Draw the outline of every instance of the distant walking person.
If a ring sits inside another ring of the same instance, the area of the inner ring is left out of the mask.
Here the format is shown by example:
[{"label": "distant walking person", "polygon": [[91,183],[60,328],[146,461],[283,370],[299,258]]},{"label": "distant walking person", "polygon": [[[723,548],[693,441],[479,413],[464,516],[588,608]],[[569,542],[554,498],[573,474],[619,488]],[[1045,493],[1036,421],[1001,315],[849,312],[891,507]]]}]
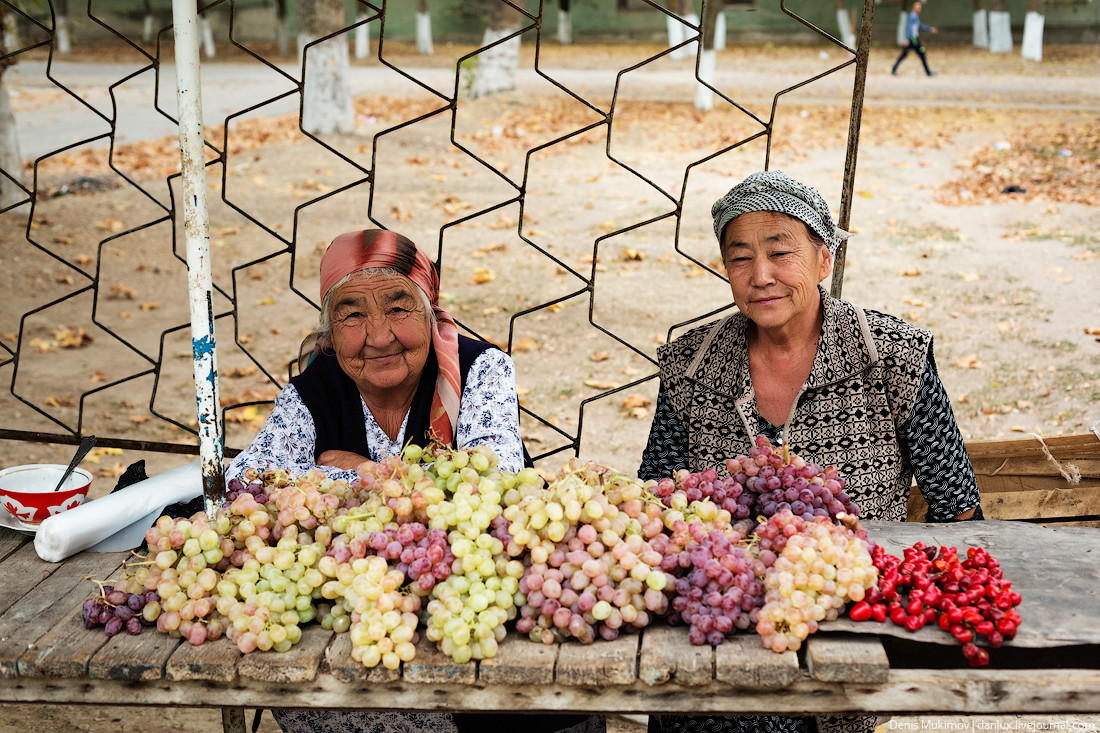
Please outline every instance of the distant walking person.
[{"label": "distant walking person", "polygon": [[922,9],[922,2],[916,0],[913,4],[907,20],[906,36],[908,41],[892,68],[891,74],[895,75],[900,64],[906,57],[911,49],[915,51],[920,58],[927,76],[935,76],[934,72],[929,69],[924,47],[919,37],[919,32],[926,30],[934,34],[938,32],[937,28],[926,25],[921,22],[919,16]]}]

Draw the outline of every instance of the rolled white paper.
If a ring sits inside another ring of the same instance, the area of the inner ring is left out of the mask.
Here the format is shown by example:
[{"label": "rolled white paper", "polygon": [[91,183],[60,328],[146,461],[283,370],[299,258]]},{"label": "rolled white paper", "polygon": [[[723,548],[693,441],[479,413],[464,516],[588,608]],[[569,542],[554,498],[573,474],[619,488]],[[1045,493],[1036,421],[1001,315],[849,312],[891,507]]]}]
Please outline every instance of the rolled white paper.
[{"label": "rolled white paper", "polygon": [[178,502],[187,502],[203,493],[201,461],[197,460],[47,518],[39,525],[34,542],[35,548],[42,561],[58,562],[85,549],[100,552],[122,551],[139,545],[144,534],[167,505]]}]

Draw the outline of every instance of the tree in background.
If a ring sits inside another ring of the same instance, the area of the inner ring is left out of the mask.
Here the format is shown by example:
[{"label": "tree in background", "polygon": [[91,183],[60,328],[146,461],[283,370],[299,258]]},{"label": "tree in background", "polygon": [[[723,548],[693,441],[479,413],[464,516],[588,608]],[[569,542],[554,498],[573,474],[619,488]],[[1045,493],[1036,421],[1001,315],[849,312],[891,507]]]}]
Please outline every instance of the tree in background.
[{"label": "tree in background", "polygon": [[973,0],[973,31],[972,42],[973,46],[980,48],[989,48],[989,24],[987,12],[985,8],[985,0]]},{"label": "tree in background", "polygon": [[[667,0],[667,6],[672,15],[666,15],[667,30],[670,49],[676,46],[695,35],[695,30],[687,24],[694,26],[699,26],[699,17],[695,10],[693,0]],[[680,48],[675,49],[669,56],[673,59],[681,59],[693,56],[698,52],[695,44],[688,44]]]},{"label": "tree in background", "polygon": [[[11,206],[26,198],[26,193],[17,183],[22,181],[22,157],[19,146],[17,130],[11,106],[9,93],[4,83],[4,72],[15,63],[14,56],[0,61],[0,209]],[[0,57],[9,53],[9,43],[14,42],[14,37],[5,32],[0,39]],[[0,5],[0,25],[7,27],[9,16],[4,6]]]},{"label": "tree in background", "polygon": [[[472,99],[514,89],[516,85],[520,45],[520,35],[516,36],[485,50],[477,55],[478,60],[469,93]],[[489,22],[482,39],[482,47],[488,46],[516,33],[522,26],[523,15],[509,4],[498,1],[493,5],[489,18]]]},{"label": "tree in background", "polygon": [[899,4],[899,15],[897,29],[897,46],[907,46],[909,41],[907,31],[907,25],[910,9],[912,5],[912,0],[902,0]]},{"label": "tree in background", "polygon": [[696,108],[703,111],[710,111],[713,106],[713,90],[707,85],[713,85],[715,76],[716,58],[716,52],[715,43],[717,35],[717,27],[721,9],[721,0],[703,0],[702,41],[702,51],[699,58],[698,69],[698,75],[699,81],[694,102]]},{"label": "tree in background", "polygon": [[557,38],[560,44],[565,45],[572,45],[572,28],[571,5],[570,0],[559,0],[558,5],[558,15]]},{"label": "tree in background", "polygon": [[1042,61],[1044,23],[1045,19],[1044,14],[1045,5],[1044,0],[1029,0],[1021,48],[1021,54],[1022,58],[1035,61]]},{"label": "tree in background", "polygon": [[1006,53],[1011,51],[1013,46],[1010,15],[1008,4],[1008,0],[991,0],[989,19],[989,50],[994,53]]},{"label": "tree in background", "polygon": [[427,0],[418,0],[416,18],[416,43],[418,53],[424,55],[433,55],[434,51],[433,44],[431,26],[431,19]]},{"label": "tree in background", "polygon": [[855,48],[856,44],[856,38],[854,32],[851,12],[846,6],[845,0],[835,0],[837,21],[841,40],[845,45],[851,48]]},{"label": "tree in background", "polygon": [[325,135],[335,132],[348,133],[354,131],[354,115],[348,77],[349,60],[346,38],[341,34],[307,47],[314,42],[346,27],[345,5],[343,0],[298,0],[299,33],[298,38],[299,59],[304,59],[303,95],[301,123],[302,130],[310,134]]}]

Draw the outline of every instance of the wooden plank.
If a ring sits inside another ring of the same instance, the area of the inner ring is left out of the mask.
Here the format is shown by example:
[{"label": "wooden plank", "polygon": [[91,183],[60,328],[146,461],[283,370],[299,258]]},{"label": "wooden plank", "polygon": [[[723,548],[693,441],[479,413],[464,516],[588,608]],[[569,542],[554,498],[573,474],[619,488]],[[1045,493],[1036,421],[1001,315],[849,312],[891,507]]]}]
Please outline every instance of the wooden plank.
[{"label": "wooden plank", "polygon": [[[987,458],[971,462],[978,477],[995,477],[999,475],[1030,476],[1046,476],[1057,477],[1065,481],[1057,466],[1044,456],[1033,458],[1016,457],[1006,458]],[[1073,456],[1057,459],[1067,473],[1073,475],[1072,465],[1082,478],[1095,478],[1100,476],[1100,457],[1090,458]]]},{"label": "wooden plank", "polygon": [[31,542],[31,538],[25,534],[6,528],[0,528],[0,561],[1,561],[20,547]]},{"label": "wooden plank", "polygon": [[86,675],[89,661],[95,653],[110,641],[101,628],[86,629],[82,622],[80,605],[83,599],[67,605],[69,611],[62,621],[48,629],[22,657],[18,663],[19,675],[38,677],[82,677]]},{"label": "wooden plank", "polygon": [[194,646],[189,643],[181,643],[169,657],[165,667],[165,678],[172,681],[187,681],[191,680],[229,683],[237,679],[237,667],[242,655],[236,646],[225,636],[215,641],[205,643],[200,646]]},{"label": "wooden plank", "polygon": [[[82,603],[93,594],[93,588],[84,577],[104,578],[120,566],[127,553],[80,553],[64,563],[7,610],[0,618],[0,678],[8,678],[21,674],[31,674],[33,669],[41,669],[37,674],[56,674],[45,669],[65,669],[65,677],[71,673],[83,676],[89,656],[107,639],[103,634],[84,629],[79,619],[79,610]],[[73,649],[36,646],[40,639],[64,620],[69,624],[56,634],[72,639]],[[89,641],[98,638],[99,643]]]},{"label": "wooden plank", "polygon": [[624,634],[611,641],[600,641],[590,644],[565,643],[561,645],[555,676],[558,684],[568,686],[593,685],[601,686],[633,684],[637,678],[636,671],[640,636],[636,634]]},{"label": "wooden plank", "polygon": [[61,567],[61,563],[46,563],[39,558],[32,543],[23,544],[13,551],[0,565],[3,581],[0,585],[0,613],[4,612],[36,586]]},{"label": "wooden plank", "polygon": [[403,664],[403,678],[406,682],[429,685],[452,683],[473,684],[476,679],[477,664],[471,661],[460,665],[437,648],[436,643],[428,640],[422,633],[416,645],[415,659]]},{"label": "wooden plank", "polygon": [[890,669],[886,652],[878,638],[867,636],[861,637],[842,634],[810,636],[806,642],[806,665],[811,678],[825,682],[841,682],[855,684],[877,684],[888,680]]},{"label": "wooden plank", "polygon": [[323,629],[319,624],[308,624],[302,628],[302,639],[287,652],[257,651],[243,655],[237,666],[237,672],[240,677],[267,681],[272,683],[289,684],[311,682],[317,677],[324,652],[332,638],[334,632]]},{"label": "wooden plank", "polygon": [[965,448],[972,461],[995,457],[1004,458],[1019,456],[1027,457],[1042,453],[1042,444],[1057,458],[1068,455],[1092,455],[1100,453],[1100,440],[1091,432],[1077,435],[1049,437],[1043,439],[1042,443],[1033,437],[1019,439],[995,440],[974,440],[965,442]]},{"label": "wooden plank", "polygon": [[724,643],[715,647],[715,679],[723,683],[750,690],[769,690],[786,688],[801,676],[796,652],[777,653],[763,647],[758,635],[746,633],[727,638]]},{"label": "wooden plank", "polygon": [[1003,493],[982,494],[982,507],[986,517],[992,519],[1038,519],[1095,516],[1100,515],[1100,481],[1091,486],[1083,486],[1070,489],[1041,489],[1025,490]]},{"label": "wooden plank", "polygon": [[249,707],[277,707],[483,711],[522,709],[527,712],[570,712],[677,713],[755,715],[841,714],[855,712],[911,713],[1064,715],[1068,713],[1100,714],[1100,669],[971,669],[966,666],[940,670],[892,670],[889,681],[876,685],[849,685],[812,680],[805,675],[786,688],[775,690],[734,689],[721,683],[689,688],[669,684],[657,690],[639,681],[631,685],[498,687],[478,685],[345,685],[327,674],[303,685],[279,685],[259,680],[240,680],[231,685],[198,681],[172,682],[163,680],[140,683],[110,680],[97,681],[20,678],[0,685],[0,702],[15,702],[239,707],[246,700]]},{"label": "wooden plank", "polygon": [[106,679],[140,681],[162,679],[166,663],[173,651],[183,642],[182,638],[159,632],[154,628],[144,628],[141,634],[134,636],[124,632],[112,638],[92,656],[87,669],[90,679]]},{"label": "wooden plank", "polygon": [[394,682],[399,680],[401,675],[400,669],[390,670],[381,665],[371,668],[367,668],[360,662],[352,659],[352,644],[348,633],[335,634],[332,641],[326,649],[322,662],[321,671],[328,674],[345,683],[366,683],[377,684]]},{"label": "wooden plank", "polygon": [[553,683],[555,666],[559,648],[556,644],[548,645],[532,641],[525,636],[513,633],[500,644],[496,657],[478,662],[478,681],[490,685],[547,685]]},{"label": "wooden plank", "polygon": [[709,645],[695,646],[689,643],[686,627],[672,627],[660,625],[647,628],[643,632],[638,668],[638,679],[650,685],[658,685],[670,682],[688,686],[706,685],[712,681],[714,672],[714,649]]}]

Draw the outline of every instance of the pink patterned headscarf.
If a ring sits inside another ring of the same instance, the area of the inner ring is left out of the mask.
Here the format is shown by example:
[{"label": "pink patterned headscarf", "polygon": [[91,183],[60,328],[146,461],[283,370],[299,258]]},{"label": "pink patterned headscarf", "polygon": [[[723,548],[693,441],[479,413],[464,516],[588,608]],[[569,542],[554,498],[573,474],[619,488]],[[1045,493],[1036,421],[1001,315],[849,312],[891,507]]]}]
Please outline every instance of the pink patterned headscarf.
[{"label": "pink patterned headscarf", "polygon": [[458,329],[452,317],[438,306],[439,290],[438,273],[431,259],[405,236],[389,230],[372,229],[341,234],[334,239],[323,256],[320,265],[320,293],[322,302],[332,287],[347,275],[369,268],[391,268],[413,281],[428,297],[436,317],[432,333],[432,340],[438,366],[436,385],[430,412],[430,426],[435,436],[447,444],[451,444],[457,424],[460,401],[461,380],[458,350]]}]

